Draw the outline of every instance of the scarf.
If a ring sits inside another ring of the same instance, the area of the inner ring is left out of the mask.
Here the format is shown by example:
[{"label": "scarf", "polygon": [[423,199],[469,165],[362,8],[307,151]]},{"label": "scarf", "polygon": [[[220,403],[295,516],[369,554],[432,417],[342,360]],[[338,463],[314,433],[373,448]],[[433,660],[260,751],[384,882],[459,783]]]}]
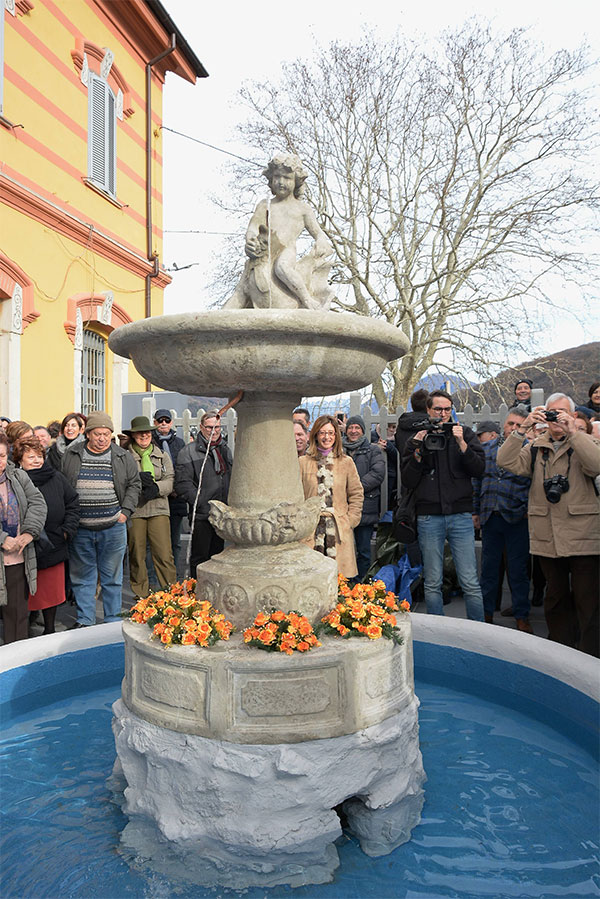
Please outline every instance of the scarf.
[{"label": "scarf", "polygon": [[153,447],[152,443],[148,448],[142,448],[132,440],[131,447],[136,454],[140,457],[141,463],[141,471],[150,473],[154,481],[154,467],[151,458],[151,454]]},{"label": "scarf", "polygon": [[161,447],[160,447],[163,452],[171,458],[171,461],[174,461],[171,451],[170,444],[172,437],[175,436],[173,431],[170,431],[168,435],[160,435],[157,431],[157,436],[160,440]]},{"label": "scarf", "polygon": [[6,502],[3,497],[4,490],[0,490],[0,515],[1,529],[12,537],[16,537],[18,533],[19,519],[19,512],[17,499],[6,474],[6,469],[0,476],[0,484],[6,484]]},{"label": "scarf", "polygon": [[222,437],[219,436],[218,440],[210,443],[210,445],[203,435],[199,434],[198,437],[203,441],[206,448],[206,452],[211,454],[212,459],[215,472],[217,475],[224,476],[228,470],[224,459],[219,449],[222,442]]},{"label": "scarf", "polygon": [[43,465],[41,468],[28,470],[26,472],[32,482],[38,489],[52,478],[55,476],[55,469],[45,460]]},{"label": "scarf", "polygon": [[74,439],[67,439],[63,434],[59,434],[54,444],[60,456],[62,456],[69,445],[75,444],[84,440],[84,435],[82,434],[77,435]]},{"label": "scarf", "polygon": [[[321,514],[317,523],[314,540],[314,549],[327,557],[336,558],[336,527],[334,518],[330,515]],[[326,459],[324,453],[324,458],[317,460],[317,494],[321,500],[322,511],[333,511],[333,471],[334,459]]]},{"label": "scarf", "polygon": [[357,440],[352,442],[348,440],[345,436],[342,439],[343,446],[346,453],[351,456],[360,448],[366,445],[370,445],[370,439],[365,435]]}]

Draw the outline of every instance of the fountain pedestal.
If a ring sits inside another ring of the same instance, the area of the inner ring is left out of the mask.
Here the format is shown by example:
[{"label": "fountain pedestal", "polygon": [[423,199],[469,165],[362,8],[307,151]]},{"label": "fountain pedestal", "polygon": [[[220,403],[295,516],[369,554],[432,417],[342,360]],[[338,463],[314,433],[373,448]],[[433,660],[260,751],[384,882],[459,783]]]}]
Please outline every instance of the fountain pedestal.
[{"label": "fountain pedestal", "polygon": [[[207,649],[153,645],[145,626],[125,623],[126,673],[113,724],[118,756],[114,774],[123,778],[124,808],[130,820],[121,838],[124,845],[161,869],[206,885],[214,882],[234,886],[315,883],[330,879],[339,860],[333,842],[341,833],[338,808],[368,854],[385,854],[407,839],[421,814],[424,775],[418,743],[417,700],[414,695],[410,619],[400,617],[405,642],[399,647],[387,641],[329,639],[308,654],[289,656],[262,652],[241,643],[240,637]],[[360,388],[380,375],[386,362],[403,354],[407,343],[403,334],[386,323],[350,315],[276,309],[225,310],[219,312],[162,317],[124,326],[111,334],[110,345],[119,355],[131,357],[140,373],[159,386],[191,393],[245,393],[237,406],[238,429],[228,505],[213,502],[209,520],[228,544],[225,550],[197,568],[197,595],[226,613],[239,630],[250,625],[257,612],[266,608],[295,609],[316,622],[337,602],[337,565],[301,542],[313,534],[321,508],[319,498],[304,500],[290,414],[302,395],[337,393]]]}]

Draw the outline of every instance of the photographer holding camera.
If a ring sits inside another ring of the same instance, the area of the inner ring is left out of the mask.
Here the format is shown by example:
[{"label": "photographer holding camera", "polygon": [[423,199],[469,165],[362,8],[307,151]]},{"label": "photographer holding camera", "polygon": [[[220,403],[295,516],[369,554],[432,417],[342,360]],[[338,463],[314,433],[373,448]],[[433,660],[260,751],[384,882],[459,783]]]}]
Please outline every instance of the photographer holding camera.
[{"label": "photographer holding camera", "polygon": [[460,585],[465,596],[467,617],[474,620],[484,621],[482,596],[477,570],[474,541],[472,478],[481,478],[485,470],[485,456],[479,440],[472,430],[451,421],[452,399],[446,391],[434,390],[427,399],[427,415],[420,430],[406,443],[402,458],[401,469],[403,486],[415,492],[418,536],[424,567],[424,590],[428,614],[444,615],[442,592],[444,542],[448,539]]},{"label": "photographer holding camera", "polygon": [[[537,406],[508,438],[498,452],[497,464],[518,475],[532,476],[528,505],[528,518],[531,552],[539,557],[547,585],[544,607],[550,639],[598,657],[600,649],[599,608],[600,516],[599,502],[593,479],[600,473],[600,441],[575,427],[575,407],[572,398],[556,392],[547,401],[546,408]],[[523,445],[526,430],[532,426],[543,426],[543,432],[531,444]]]}]

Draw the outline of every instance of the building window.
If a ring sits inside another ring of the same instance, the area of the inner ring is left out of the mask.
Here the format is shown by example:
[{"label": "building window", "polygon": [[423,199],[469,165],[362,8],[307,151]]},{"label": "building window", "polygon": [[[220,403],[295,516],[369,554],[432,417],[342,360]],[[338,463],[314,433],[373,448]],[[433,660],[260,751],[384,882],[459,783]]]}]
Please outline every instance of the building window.
[{"label": "building window", "polygon": [[81,394],[81,410],[86,416],[92,411],[101,411],[105,409],[105,340],[97,333],[84,329],[83,334],[82,369]]},{"label": "building window", "polygon": [[92,183],[108,193],[113,198],[116,194],[116,129],[117,107],[115,95],[106,81],[90,71],[88,86],[89,105],[88,142],[88,177]]}]

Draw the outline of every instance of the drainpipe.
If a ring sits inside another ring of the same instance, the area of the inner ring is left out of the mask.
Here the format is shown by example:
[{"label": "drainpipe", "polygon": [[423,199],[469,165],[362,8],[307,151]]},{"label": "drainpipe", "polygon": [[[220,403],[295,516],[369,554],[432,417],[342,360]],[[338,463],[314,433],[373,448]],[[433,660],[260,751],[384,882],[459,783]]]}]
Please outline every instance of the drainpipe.
[{"label": "drainpipe", "polygon": [[[146,93],[146,245],[147,259],[153,263],[153,271],[145,276],[145,309],[144,313],[146,318],[151,317],[151,289],[152,279],[159,274],[159,256],[153,252],[152,189],[152,162],[151,153],[152,131],[151,74],[153,66],[176,49],[176,33],[171,33],[171,46],[148,62],[145,67]],[[150,390],[150,382],[146,380],[146,392]]]}]

